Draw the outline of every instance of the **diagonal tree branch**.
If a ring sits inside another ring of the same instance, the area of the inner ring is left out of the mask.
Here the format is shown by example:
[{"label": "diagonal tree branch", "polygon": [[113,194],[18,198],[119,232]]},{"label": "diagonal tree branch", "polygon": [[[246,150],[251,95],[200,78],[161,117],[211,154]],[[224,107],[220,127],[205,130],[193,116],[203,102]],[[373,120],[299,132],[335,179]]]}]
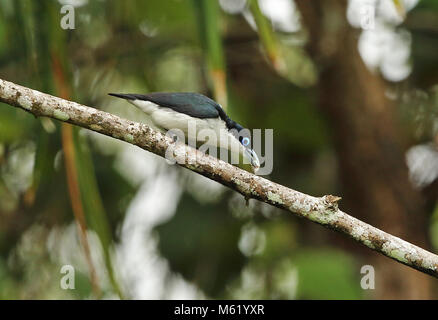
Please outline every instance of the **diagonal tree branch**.
[{"label": "diagonal tree branch", "polygon": [[246,199],[253,198],[280,208],[344,234],[364,245],[388,257],[422,272],[438,278],[438,256],[412,244],[378,229],[345,213],[338,208],[339,197],[328,195],[318,198],[301,193],[245,171],[182,144],[175,144],[171,139],[143,124],[127,120],[99,110],[23,87],[0,79],[0,101],[22,109],[35,115],[49,117],[89,129],[100,133],[138,146],[143,149],[163,157],[168,149],[173,151],[176,157],[185,157],[186,161],[182,166],[218,182],[242,194]]}]

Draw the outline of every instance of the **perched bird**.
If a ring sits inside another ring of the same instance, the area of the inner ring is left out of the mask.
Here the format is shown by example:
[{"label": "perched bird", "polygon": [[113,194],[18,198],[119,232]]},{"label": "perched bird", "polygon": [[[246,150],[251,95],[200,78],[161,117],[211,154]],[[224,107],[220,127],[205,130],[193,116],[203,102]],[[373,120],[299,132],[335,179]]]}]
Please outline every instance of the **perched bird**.
[{"label": "perched bird", "polygon": [[[249,163],[253,172],[256,172],[260,167],[258,156],[252,148],[251,137],[248,130],[244,130],[245,128],[229,118],[225,112],[219,104],[213,100],[199,93],[180,92],[170,93],[161,93],[157,92],[144,95],[140,94],[129,94],[109,93],[109,95],[125,99],[148,115],[154,127],[163,132],[174,129],[179,129],[186,135],[190,134],[189,125],[190,120],[196,125],[196,133],[203,129],[211,129],[217,135],[217,144],[219,141],[226,141],[225,148],[231,152],[238,150],[240,157],[246,159],[246,163]],[[196,137],[187,137],[195,140],[198,143],[207,141],[195,133]],[[222,144],[215,147],[224,148]]]}]

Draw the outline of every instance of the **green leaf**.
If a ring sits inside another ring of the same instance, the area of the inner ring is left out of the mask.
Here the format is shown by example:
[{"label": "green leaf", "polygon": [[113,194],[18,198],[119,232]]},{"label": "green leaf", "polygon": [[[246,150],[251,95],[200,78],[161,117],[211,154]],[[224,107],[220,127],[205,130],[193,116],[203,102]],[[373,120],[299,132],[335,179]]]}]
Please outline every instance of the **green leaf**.
[{"label": "green leaf", "polygon": [[224,53],[219,24],[220,10],[217,0],[206,1],[202,0],[193,0],[196,10],[198,21],[198,27],[200,34],[201,44],[206,56],[210,83],[212,84],[215,98],[222,106],[226,108],[227,102],[226,79],[225,62]]},{"label": "green leaf", "polygon": [[253,16],[258,30],[257,30],[262,44],[271,63],[274,68],[280,73],[284,72],[285,66],[283,58],[280,53],[277,39],[268,19],[264,16],[260,8],[257,0],[248,0],[250,10]]},{"label": "green leaf", "polygon": [[98,187],[94,168],[90,150],[86,138],[79,134],[79,130],[76,126],[74,129],[74,141],[76,153],[76,161],[79,183],[81,192],[81,196],[87,221],[87,226],[96,232],[100,240],[104,254],[104,258],[108,273],[109,279],[117,294],[122,298],[122,294],[114,274],[111,258],[111,250],[112,238],[110,225],[102,201]]},{"label": "green leaf", "polygon": [[33,179],[32,184],[30,188],[27,193],[28,197],[29,204],[32,205],[36,196],[41,185],[47,186],[53,177],[54,171],[54,167],[53,165],[56,153],[55,151],[56,139],[55,135],[47,133],[41,125],[39,129],[39,134],[36,142],[37,142],[35,158],[35,163],[33,173]]},{"label": "green leaf", "polygon": [[257,0],[248,0],[250,9],[255,21],[260,40],[268,59],[278,74],[285,78],[289,81],[301,87],[308,87],[314,85],[317,80],[317,69],[313,62],[303,49],[298,46],[284,45],[278,38],[273,29],[269,20],[263,14],[260,8]]}]

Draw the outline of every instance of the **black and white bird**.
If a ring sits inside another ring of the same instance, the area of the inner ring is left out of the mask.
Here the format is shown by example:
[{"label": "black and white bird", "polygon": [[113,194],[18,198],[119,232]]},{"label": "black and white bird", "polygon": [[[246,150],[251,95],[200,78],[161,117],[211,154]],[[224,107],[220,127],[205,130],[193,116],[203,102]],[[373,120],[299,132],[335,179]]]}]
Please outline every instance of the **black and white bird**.
[{"label": "black and white bird", "polygon": [[[205,129],[213,130],[220,141],[226,141],[225,148],[232,152],[239,150],[239,156],[246,160],[246,163],[250,163],[252,171],[255,172],[260,168],[260,164],[257,154],[252,148],[252,141],[251,136],[245,128],[228,117],[222,107],[215,101],[199,93],[181,92],[165,93],[157,92],[144,95],[142,94],[131,94],[109,93],[109,95],[125,99],[148,115],[154,127],[164,133],[173,129],[179,129],[186,135],[190,134],[189,125],[190,120],[196,125],[196,132]],[[195,140],[199,143],[202,138],[196,133],[196,137],[188,137]]]}]

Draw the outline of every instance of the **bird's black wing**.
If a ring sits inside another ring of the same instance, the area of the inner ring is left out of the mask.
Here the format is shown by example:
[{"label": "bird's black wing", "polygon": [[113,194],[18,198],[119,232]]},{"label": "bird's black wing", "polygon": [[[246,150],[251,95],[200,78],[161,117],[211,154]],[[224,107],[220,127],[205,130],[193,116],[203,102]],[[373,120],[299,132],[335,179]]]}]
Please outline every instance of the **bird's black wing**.
[{"label": "bird's black wing", "polygon": [[163,93],[157,92],[144,95],[140,94],[116,94],[110,93],[110,95],[130,100],[140,100],[149,101],[161,106],[169,108],[177,112],[183,113],[193,117],[204,119],[221,117],[225,122],[228,118],[220,105],[213,100],[199,93],[180,92],[170,93]]}]

